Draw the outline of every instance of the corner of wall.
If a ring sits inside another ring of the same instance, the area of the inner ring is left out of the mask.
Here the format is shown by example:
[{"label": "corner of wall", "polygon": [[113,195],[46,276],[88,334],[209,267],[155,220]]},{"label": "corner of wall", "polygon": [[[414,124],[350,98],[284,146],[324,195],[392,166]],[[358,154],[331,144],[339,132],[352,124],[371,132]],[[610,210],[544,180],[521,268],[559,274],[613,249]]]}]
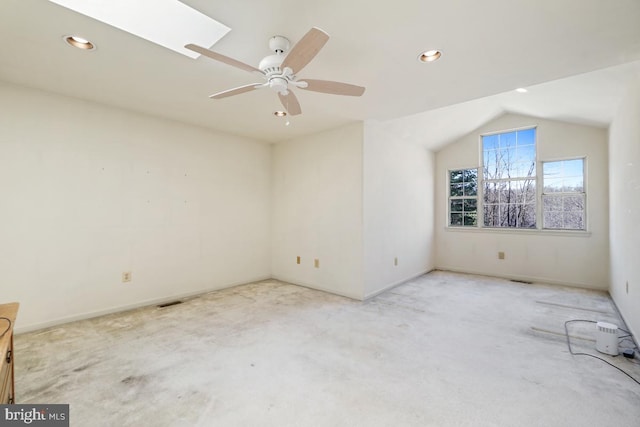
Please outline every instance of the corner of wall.
[{"label": "corner of wall", "polygon": [[369,121],[365,124],[363,160],[363,221],[364,227],[363,240],[364,256],[363,269],[365,297],[370,297],[398,284],[429,271],[433,268],[434,252],[433,222],[434,206],[434,154],[423,146],[403,141],[400,130],[394,122]]},{"label": "corner of wall", "polygon": [[637,119],[640,115],[640,75],[630,86],[609,128],[609,211],[610,293],[627,325],[634,335],[637,343],[640,334],[640,252],[640,191],[638,177],[640,173],[640,124]]},{"label": "corner of wall", "polygon": [[359,299],[363,298],[362,261],[362,154],[363,122],[356,122],[337,128],[290,140],[276,146],[272,163],[274,180],[272,184],[272,276],[293,283]]}]

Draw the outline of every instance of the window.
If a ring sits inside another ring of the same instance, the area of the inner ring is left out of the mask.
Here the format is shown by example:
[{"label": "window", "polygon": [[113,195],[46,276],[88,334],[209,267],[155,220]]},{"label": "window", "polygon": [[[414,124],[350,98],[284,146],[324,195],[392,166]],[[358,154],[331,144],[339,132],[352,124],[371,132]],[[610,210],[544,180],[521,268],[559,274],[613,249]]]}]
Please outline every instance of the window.
[{"label": "window", "polygon": [[531,127],[483,135],[480,142],[481,168],[448,170],[448,223],[450,227],[465,228],[475,227],[513,229],[572,230],[587,231],[586,223],[585,158],[575,158],[537,162],[537,128]]},{"label": "window", "polygon": [[543,162],[543,190],[542,194],[543,216],[543,229],[558,229],[585,230],[585,202],[584,179],[584,159],[573,159],[569,160]]},{"label": "window", "polygon": [[536,128],[519,130],[482,136],[483,176],[483,223],[485,227],[518,228],[536,228]]},{"label": "window", "polygon": [[469,169],[453,170],[449,172],[449,224],[452,226],[477,226],[477,207],[478,169]]}]

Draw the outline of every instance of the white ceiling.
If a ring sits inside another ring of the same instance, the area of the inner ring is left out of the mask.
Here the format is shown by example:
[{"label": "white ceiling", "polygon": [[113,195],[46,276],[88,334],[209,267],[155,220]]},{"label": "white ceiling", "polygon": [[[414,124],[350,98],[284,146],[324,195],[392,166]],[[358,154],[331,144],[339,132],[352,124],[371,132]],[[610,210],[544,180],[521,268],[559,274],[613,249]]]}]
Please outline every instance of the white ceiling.
[{"label": "white ceiling", "polygon": [[640,78],[640,60],[629,63],[531,86],[524,95],[513,90],[498,94],[431,110],[399,118],[384,121],[402,141],[422,145],[435,151],[465,135],[498,116],[507,113],[512,113],[599,127],[607,127],[611,122],[621,100],[631,81]]},{"label": "white ceiling", "polygon": [[[533,1],[493,0],[402,0],[398,2],[377,2],[369,0],[239,0],[231,1],[183,0],[187,4],[230,27],[231,31],[211,49],[254,66],[269,53],[267,43],[272,35],[284,35],[294,43],[314,25],[329,33],[332,39],[298,77],[337,80],[368,87],[362,98],[343,97],[297,90],[304,114],[292,118],[290,127],[271,113],[281,107],[275,93],[264,89],[220,100],[209,100],[208,94],[257,81],[254,75],[204,57],[194,60],[44,0],[1,0],[0,11],[0,80],[6,81],[255,138],[273,143],[364,119],[430,125],[422,132],[402,136],[434,149],[500,113],[508,111],[606,126],[627,79],[638,75],[640,55],[640,0],[537,0]],[[97,43],[97,51],[87,52],[67,47],[61,37],[72,33]],[[436,47],[445,52],[440,62],[421,64],[415,59],[421,51]],[[511,91],[517,87],[528,87],[531,91],[523,96]]]}]

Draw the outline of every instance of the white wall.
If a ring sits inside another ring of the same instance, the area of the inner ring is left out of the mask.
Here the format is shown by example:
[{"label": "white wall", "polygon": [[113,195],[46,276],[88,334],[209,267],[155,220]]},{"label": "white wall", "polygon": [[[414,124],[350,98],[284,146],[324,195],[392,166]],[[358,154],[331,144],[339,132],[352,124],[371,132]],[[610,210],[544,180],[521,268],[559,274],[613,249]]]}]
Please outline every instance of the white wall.
[{"label": "white wall", "polygon": [[[0,93],[0,300],[22,302],[16,330],[26,330],[74,319],[246,282],[270,276],[269,218],[270,206],[270,147],[254,141],[86,102],[2,83]],[[132,271],[133,282],[127,284],[120,282],[123,271]]]},{"label": "white wall", "polygon": [[610,127],[609,140],[610,202],[610,246],[611,268],[610,291],[612,297],[635,336],[640,338],[640,77],[631,85]]},{"label": "white wall", "polygon": [[390,287],[431,270],[434,265],[434,154],[423,147],[401,140],[402,131],[392,122],[381,122],[367,121],[364,128],[364,187],[363,191],[364,221],[364,289],[366,297],[374,295]]},{"label": "white wall", "polygon": [[[273,147],[272,240],[272,275],[278,279],[359,299],[363,298],[362,231],[362,124],[358,123],[278,144]],[[320,267],[314,268],[314,259],[319,259]],[[301,256],[301,264],[296,264],[296,256]]]},{"label": "white wall", "polygon": [[[505,114],[490,122],[436,153],[436,264],[437,268],[533,281],[562,284],[599,289],[607,289],[609,280],[608,235],[608,191],[607,130],[511,114]],[[537,125],[538,151],[538,161],[587,156],[587,213],[588,233],[570,233],[540,231],[490,230],[475,229],[471,230],[447,227],[447,172],[452,169],[479,167],[479,134],[516,128]],[[497,251],[505,251],[505,260],[498,260]]]}]

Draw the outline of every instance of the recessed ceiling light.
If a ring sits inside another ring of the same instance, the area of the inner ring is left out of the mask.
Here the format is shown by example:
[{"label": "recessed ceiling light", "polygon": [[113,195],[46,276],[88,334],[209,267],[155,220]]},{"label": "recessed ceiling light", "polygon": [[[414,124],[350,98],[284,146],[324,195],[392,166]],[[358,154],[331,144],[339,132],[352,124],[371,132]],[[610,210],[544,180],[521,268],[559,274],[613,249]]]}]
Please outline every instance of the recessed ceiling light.
[{"label": "recessed ceiling light", "polygon": [[183,47],[191,43],[209,48],[223,37],[231,29],[217,21],[177,0],[76,0],[48,0],[52,2],[162,46],[192,58],[197,58],[200,54]]},{"label": "recessed ceiling light", "polygon": [[283,117],[287,115],[288,114],[284,111],[275,111],[273,114],[277,117]]},{"label": "recessed ceiling light", "polygon": [[418,60],[422,62],[432,62],[437,60],[441,57],[442,53],[440,50],[434,49],[423,52],[418,56]]},{"label": "recessed ceiling light", "polygon": [[520,93],[526,93],[529,91],[525,88],[517,88],[516,91]]},{"label": "recessed ceiling light", "polygon": [[81,37],[75,36],[65,36],[63,38],[67,44],[74,47],[85,50],[93,50],[96,48],[95,45],[88,40]]}]

